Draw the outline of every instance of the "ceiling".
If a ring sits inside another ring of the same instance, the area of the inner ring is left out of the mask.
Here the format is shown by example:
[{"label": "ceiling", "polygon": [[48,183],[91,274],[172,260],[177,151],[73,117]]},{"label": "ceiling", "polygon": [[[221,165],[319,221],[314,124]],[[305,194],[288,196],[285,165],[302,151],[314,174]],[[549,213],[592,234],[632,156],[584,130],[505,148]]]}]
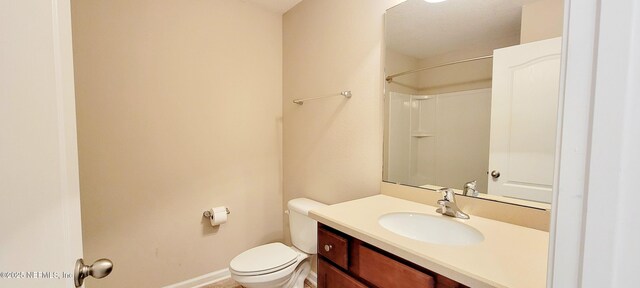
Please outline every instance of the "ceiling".
[{"label": "ceiling", "polygon": [[283,14],[303,0],[243,0],[243,1],[254,4],[276,13]]},{"label": "ceiling", "polygon": [[504,39],[517,37],[519,39],[521,20],[522,6],[539,0],[451,0],[439,3],[428,3],[422,0],[409,0],[388,10],[386,14],[386,39],[388,48],[412,57],[423,59],[474,46],[489,47],[494,44],[504,43]]}]

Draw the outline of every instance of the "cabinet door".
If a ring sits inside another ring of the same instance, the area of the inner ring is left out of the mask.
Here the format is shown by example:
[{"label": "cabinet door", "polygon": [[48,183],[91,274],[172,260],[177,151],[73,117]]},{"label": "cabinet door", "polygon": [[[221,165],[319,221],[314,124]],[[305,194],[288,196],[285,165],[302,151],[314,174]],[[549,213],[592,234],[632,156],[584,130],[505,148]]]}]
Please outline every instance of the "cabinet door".
[{"label": "cabinet door", "polygon": [[377,287],[384,288],[435,288],[435,283],[433,277],[406,264],[391,258],[363,245],[360,241],[354,241],[351,251],[351,259],[350,272],[360,278]]},{"label": "cabinet door", "polygon": [[317,275],[318,279],[318,288],[367,288],[367,286],[359,282],[345,273],[341,271],[327,262],[320,258],[318,261],[318,271]]},{"label": "cabinet door", "polygon": [[488,193],[522,199],[550,203],[552,198],[552,189],[555,161],[557,114],[560,74],[561,48],[561,37],[494,50],[493,81],[491,112],[490,151],[488,175]]}]

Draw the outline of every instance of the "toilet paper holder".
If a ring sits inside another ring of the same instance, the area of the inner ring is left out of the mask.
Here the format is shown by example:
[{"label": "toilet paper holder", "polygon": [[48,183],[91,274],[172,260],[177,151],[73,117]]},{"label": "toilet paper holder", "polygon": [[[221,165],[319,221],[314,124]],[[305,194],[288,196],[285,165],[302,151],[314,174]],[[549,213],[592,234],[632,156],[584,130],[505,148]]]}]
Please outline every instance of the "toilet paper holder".
[{"label": "toilet paper holder", "polygon": [[[210,218],[212,218],[213,215],[212,215],[211,211],[207,210],[203,212],[203,217]],[[230,214],[230,210],[228,208],[224,208],[226,209],[226,214],[228,215]]]}]

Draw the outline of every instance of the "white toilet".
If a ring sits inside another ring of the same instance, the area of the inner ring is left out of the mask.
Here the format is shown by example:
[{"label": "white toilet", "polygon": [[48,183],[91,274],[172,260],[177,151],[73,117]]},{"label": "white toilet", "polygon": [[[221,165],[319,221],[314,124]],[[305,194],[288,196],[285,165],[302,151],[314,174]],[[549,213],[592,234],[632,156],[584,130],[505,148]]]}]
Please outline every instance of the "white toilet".
[{"label": "white toilet", "polygon": [[313,209],[327,205],[305,198],[299,198],[288,201],[290,232],[293,246],[289,247],[281,243],[272,243],[249,249],[232,259],[229,266],[232,278],[246,288],[303,288],[304,282],[310,271],[309,255],[317,253],[317,222],[308,217],[308,212]]}]

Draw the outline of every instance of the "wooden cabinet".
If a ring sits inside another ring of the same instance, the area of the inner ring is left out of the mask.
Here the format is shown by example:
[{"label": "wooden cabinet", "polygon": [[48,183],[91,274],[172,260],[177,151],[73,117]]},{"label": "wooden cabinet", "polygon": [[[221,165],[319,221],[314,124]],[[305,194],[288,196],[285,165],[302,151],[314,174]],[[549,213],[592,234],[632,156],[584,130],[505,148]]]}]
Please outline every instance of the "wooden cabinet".
[{"label": "wooden cabinet", "polygon": [[412,288],[414,287],[435,288],[435,283],[434,278],[430,275],[392,258],[377,251],[358,240],[354,239],[350,255],[351,264],[349,270],[353,273],[376,287]]},{"label": "wooden cabinet", "polygon": [[344,269],[348,269],[347,254],[348,256],[348,242],[347,238],[341,236],[331,232],[325,229],[318,229],[318,254],[319,254],[336,265]]},{"label": "wooden cabinet", "polygon": [[317,275],[318,287],[333,288],[364,288],[368,287],[355,279],[323,259],[322,257],[319,257],[318,262],[318,271]]},{"label": "wooden cabinet", "polygon": [[319,223],[318,230],[318,288],[346,288],[357,287],[392,288],[466,288],[466,286],[414,264],[343,233]]}]

